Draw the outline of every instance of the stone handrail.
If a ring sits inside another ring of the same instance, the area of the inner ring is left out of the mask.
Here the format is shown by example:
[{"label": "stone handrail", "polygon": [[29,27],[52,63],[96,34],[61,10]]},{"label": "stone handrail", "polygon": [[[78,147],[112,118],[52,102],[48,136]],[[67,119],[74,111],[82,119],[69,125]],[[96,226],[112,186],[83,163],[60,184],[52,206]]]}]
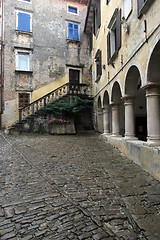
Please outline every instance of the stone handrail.
[{"label": "stone handrail", "polygon": [[86,84],[77,84],[67,83],[45,95],[42,97],[31,103],[25,107],[19,109],[19,121],[20,123],[27,117],[34,114],[39,110],[45,107],[47,104],[52,103],[66,95],[77,96],[84,95],[90,97],[91,97],[90,87]]}]

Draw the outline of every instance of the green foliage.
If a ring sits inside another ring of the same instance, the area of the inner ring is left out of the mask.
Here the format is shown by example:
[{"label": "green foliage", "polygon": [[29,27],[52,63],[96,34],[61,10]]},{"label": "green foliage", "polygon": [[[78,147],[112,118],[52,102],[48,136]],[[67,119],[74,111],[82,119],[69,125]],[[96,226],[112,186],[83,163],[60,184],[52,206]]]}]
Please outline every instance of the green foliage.
[{"label": "green foliage", "polygon": [[48,114],[53,113],[58,116],[70,116],[76,113],[83,111],[88,108],[91,108],[92,106],[92,102],[94,101],[87,99],[83,99],[79,97],[75,96],[74,96],[71,101],[65,102],[57,102],[50,104],[49,104],[43,109],[38,111],[39,116],[40,115],[44,115]]}]

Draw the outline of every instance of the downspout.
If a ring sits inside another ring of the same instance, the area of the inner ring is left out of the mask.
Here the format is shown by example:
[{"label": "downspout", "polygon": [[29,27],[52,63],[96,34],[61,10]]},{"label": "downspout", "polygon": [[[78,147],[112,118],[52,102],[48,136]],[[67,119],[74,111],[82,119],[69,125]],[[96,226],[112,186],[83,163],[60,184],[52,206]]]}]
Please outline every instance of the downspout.
[{"label": "downspout", "polygon": [[1,0],[1,99],[0,114],[0,129],[2,129],[2,122],[3,106],[3,102],[4,86],[4,63],[3,65],[4,61],[4,57],[3,59],[4,53],[4,39],[3,30],[4,24],[3,26],[4,22],[4,15],[3,17],[4,11],[4,4],[3,0]]}]

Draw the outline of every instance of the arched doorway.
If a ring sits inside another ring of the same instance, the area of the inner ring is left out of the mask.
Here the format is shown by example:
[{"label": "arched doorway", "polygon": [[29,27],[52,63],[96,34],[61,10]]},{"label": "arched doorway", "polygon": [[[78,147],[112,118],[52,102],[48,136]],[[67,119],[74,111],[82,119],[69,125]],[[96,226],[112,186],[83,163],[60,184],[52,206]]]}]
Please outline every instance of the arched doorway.
[{"label": "arched doorway", "polygon": [[132,139],[136,137],[140,140],[146,141],[147,135],[147,124],[146,105],[145,94],[145,90],[141,88],[141,80],[140,73],[137,67],[135,66],[131,66],[127,74],[125,84],[125,94],[124,98],[125,112],[125,138],[127,138]]},{"label": "arched doorway", "polygon": [[124,135],[124,106],[123,102],[122,97],[120,86],[118,82],[115,82],[112,89],[111,101],[113,102],[111,103],[112,109],[112,135],[115,136]]},{"label": "arched doorway", "polygon": [[152,145],[156,145],[160,146],[160,67],[159,63],[160,55],[160,41],[159,41],[152,52],[149,62],[148,66],[147,79],[146,93],[147,105],[147,119],[148,137],[148,142]]}]

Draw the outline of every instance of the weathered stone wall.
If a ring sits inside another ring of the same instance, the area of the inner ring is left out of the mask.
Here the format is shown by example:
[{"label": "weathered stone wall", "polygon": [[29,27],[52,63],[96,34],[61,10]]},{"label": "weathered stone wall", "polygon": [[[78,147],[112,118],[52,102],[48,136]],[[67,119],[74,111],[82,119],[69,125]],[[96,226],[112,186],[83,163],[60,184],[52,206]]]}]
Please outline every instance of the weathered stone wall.
[{"label": "weathered stone wall", "polygon": [[[66,63],[67,64],[79,66],[82,64],[84,65],[82,77],[82,81],[88,82],[88,41],[86,36],[83,31],[87,7],[86,3],[80,3],[76,1],[54,0],[51,1],[47,0],[45,2],[36,0],[30,2],[15,0],[16,1],[6,0],[4,10],[4,30],[5,32],[4,37],[5,51],[4,55],[5,63],[4,69],[5,73],[4,86],[4,92],[5,110],[3,116],[3,125],[4,127],[9,125],[16,120],[17,116],[18,102],[18,92],[25,92],[30,93],[30,98],[32,101],[32,94],[34,99],[36,99],[40,96],[49,92],[44,92],[46,88],[40,89],[43,87],[48,85],[52,87],[51,91],[58,86],[58,79],[62,79],[59,84],[65,84],[68,80]],[[33,53],[32,58],[32,73],[27,73],[25,72],[21,73],[15,72],[15,54],[16,50],[21,48],[30,50]],[[16,14],[17,9],[27,11],[32,14],[32,33],[28,34],[16,31]],[[68,21],[72,21],[78,23],[80,26],[80,42],[71,42],[67,40],[68,30]],[[69,4],[78,8],[78,13],[77,15],[69,13],[67,9]],[[34,92],[36,89],[36,96],[34,96]],[[12,107],[12,112],[9,111]],[[56,83],[54,87],[54,81]],[[12,104],[14,100],[14,105]]]}]

